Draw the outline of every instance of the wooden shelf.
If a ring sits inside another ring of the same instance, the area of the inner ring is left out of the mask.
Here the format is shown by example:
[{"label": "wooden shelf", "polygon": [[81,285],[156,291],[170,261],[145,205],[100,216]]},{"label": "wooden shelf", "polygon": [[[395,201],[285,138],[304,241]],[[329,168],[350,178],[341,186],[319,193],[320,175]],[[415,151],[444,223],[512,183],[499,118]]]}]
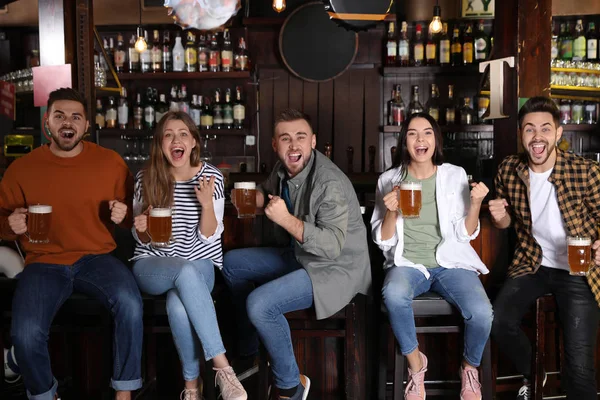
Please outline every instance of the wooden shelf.
[{"label": "wooden shelf", "polygon": [[562,68],[552,67],[551,70],[553,72],[577,73],[594,74],[600,74],[600,70],[576,69],[578,68]]},{"label": "wooden shelf", "polygon": [[470,64],[472,65],[454,66],[456,67],[448,66],[432,66],[410,67],[397,67],[389,66],[383,67],[383,76],[409,75],[424,74],[453,75],[472,74],[479,73],[478,64]]},{"label": "wooden shelf", "polygon": [[[494,126],[492,125],[481,124],[483,125],[444,125],[440,126],[442,132],[494,132]],[[386,126],[388,125],[382,127],[384,133],[396,133],[400,132],[401,126]]]},{"label": "wooden shelf", "polygon": [[565,86],[551,85],[551,90],[563,91],[580,92],[594,92],[598,94],[600,97],[600,88],[595,87],[591,87],[569,86]]},{"label": "wooden shelf", "polygon": [[[154,130],[150,130],[144,129],[140,130],[132,129],[114,129],[104,128],[102,129],[96,129],[96,133],[97,135],[114,137],[122,135],[133,136],[148,136],[154,134]],[[200,135],[203,136],[207,135],[226,136],[246,136],[249,132],[245,129],[239,129],[241,130],[233,129],[229,130],[225,129],[212,129],[208,130],[200,130]]]},{"label": "wooden shelf", "polygon": [[580,132],[589,132],[600,131],[600,125],[596,124],[565,124],[560,126],[562,126],[563,127],[563,131],[571,132],[575,131]]},{"label": "wooden shelf", "polygon": [[[117,75],[120,81],[139,80],[192,80],[215,79],[249,79],[251,75],[249,71],[235,71],[231,72],[177,72],[155,73],[150,72],[148,73],[118,73]],[[108,80],[114,80],[109,75]]]}]

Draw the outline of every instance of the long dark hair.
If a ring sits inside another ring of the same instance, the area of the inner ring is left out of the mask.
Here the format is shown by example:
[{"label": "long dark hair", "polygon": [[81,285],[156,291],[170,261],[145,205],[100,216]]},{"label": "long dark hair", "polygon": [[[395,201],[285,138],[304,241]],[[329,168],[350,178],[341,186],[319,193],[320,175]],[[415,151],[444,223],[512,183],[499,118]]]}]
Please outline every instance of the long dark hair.
[{"label": "long dark hair", "polygon": [[432,157],[432,161],[434,165],[440,165],[444,163],[443,146],[443,136],[440,128],[437,122],[427,113],[416,113],[409,116],[403,123],[398,140],[396,153],[390,169],[401,167],[401,175],[400,180],[405,180],[407,173],[407,169],[411,161],[410,155],[407,149],[407,136],[408,128],[412,120],[419,118],[425,119],[430,123],[434,133],[435,143],[435,151]]}]

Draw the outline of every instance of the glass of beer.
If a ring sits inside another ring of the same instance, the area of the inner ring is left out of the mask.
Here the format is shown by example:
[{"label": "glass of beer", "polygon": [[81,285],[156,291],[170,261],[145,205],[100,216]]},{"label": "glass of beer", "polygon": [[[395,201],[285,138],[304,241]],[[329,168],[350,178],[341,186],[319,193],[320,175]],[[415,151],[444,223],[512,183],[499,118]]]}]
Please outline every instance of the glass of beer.
[{"label": "glass of beer", "polygon": [[148,222],[148,234],[150,237],[152,246],[157,247],[168,247],[171,241],[172,231],[172,208],[152,208],[149,213]]},{"label": "glass of beer", "polygon": [[421,192],[422,186],[421,182],[404,181],[400,183],[398,193],[399,211],[402,215],[403,218],[420,218],[421,202]]},{"label": "glass of beer", "polygon": [[592,253],[591,248],[592,240],[588,237],[574,237],[570,236],[567,238],[568,252],[568,261],[571,275],[581,276],[585,276],[588,274],[592,261]]},{"label": "glass of beer", "polygon": [[37,244],[45,243],[49,243],[49,235],[52,211],[52,206],[48,205],[41,205],[32,205],[28,207],[28,212],[27,225],[29,242]]},{"label": "glass of beer", "polygon": [[235,193],[234,200],[236,208],[238,212],[238,218],[255,218],[256,202],[256,186],[255,182],[236,182],[234,185]]}]

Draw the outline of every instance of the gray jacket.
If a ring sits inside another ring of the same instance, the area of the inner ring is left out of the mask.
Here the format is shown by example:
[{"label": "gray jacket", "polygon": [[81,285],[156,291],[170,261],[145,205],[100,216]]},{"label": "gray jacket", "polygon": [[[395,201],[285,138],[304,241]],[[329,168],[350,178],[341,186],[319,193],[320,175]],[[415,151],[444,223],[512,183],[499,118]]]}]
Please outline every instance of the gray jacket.
[{"label": "gray jacket", "polygon": [[[324,319],[334,314],[346,306],[357,293],[367,294],[371,284],[371,272],[366,233],[357,196],[351,183],[345,174],[332,162],[320,152],[313,150],[310,161],[299,174],[287,182],[295,216],[304,222],[304,232],[303,243],[294,240],[295,255],[298,261],[304,267],[312,281],[314,302],[318,319]],[[267,199],[267,193],[280,196],[282,181],[287,175],[283,165],[279,161],[269,177],[259,188]],[[284,246],[290,244],[290,235],[280,226],[268,221],[278,244]]]}]

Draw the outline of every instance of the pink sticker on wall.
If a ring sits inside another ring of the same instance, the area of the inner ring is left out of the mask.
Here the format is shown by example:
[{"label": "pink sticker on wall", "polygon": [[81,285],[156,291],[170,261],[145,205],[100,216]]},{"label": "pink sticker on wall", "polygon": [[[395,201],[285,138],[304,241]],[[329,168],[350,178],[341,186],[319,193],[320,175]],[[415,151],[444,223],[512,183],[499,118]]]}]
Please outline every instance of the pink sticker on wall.
[{"label": "pink sticker on wall", "polygon": [[33,84],[34,106],[38,107],[42,107],[47,105],[49,94],[53,91],[60,88],[72,88],[72,81],[71,64],[62,64],[64,65],[46,66],[35,67],[32,69],[33,73]]}]

